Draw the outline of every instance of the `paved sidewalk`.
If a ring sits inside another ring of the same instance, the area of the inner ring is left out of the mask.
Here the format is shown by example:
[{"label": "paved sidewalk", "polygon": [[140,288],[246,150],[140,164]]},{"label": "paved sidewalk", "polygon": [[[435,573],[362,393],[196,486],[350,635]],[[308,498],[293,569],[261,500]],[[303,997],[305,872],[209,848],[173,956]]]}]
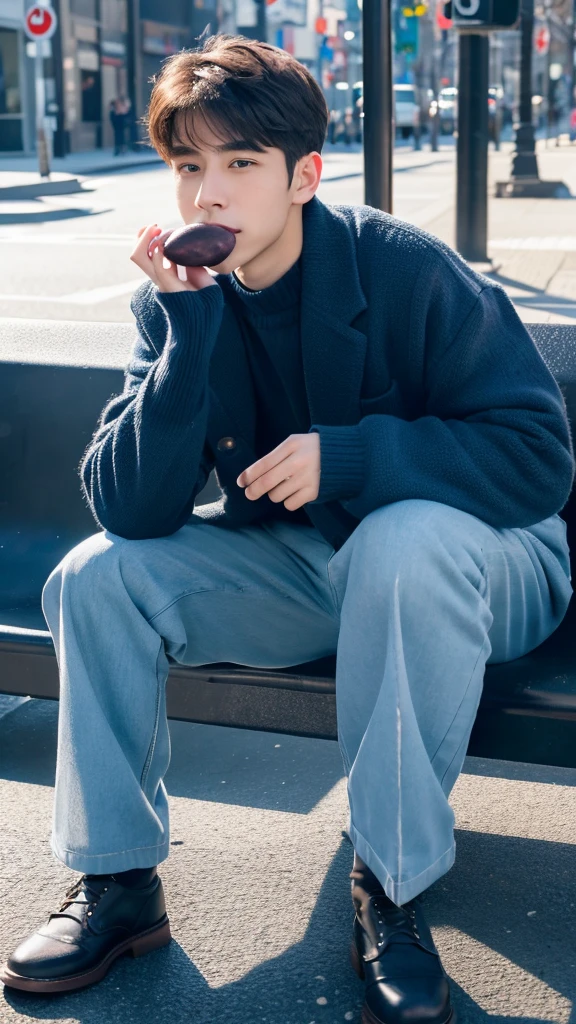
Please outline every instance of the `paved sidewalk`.
[{"label": "paved sidewalk", "polygon": [[[172,763],[165,778],[171,814],[170,856],[160,867],[174,939],[170,945],[143,958],[122,957],[100,984],[76,993],[45,997],[0,987],[0,1024],[333,1024],[360,1024],[364,987],[347,960],[353,917],[350,894],[351,844],[342,832],[348,823],[346,783],[336,742],[170,721]],[[460,1024],[574,1024],[576,988],[574,907],[576,883],[573,867],[576,838],[576,771],[468,758],[451,797],[457,824],[456,866],[424,894],[425,911],[451,982]],[[0,803],[3,813],[2,858],[0,862],[0,962],[60,904],[65,888],[80,876],[55,860],[49,848],[56,750],[58,703],[46,700],[31,700],[0,708]]]},{"label": "paved sidewalk", "polygon": [[[139,150],[115,156],[112,148],[69,154],[64,158],[54,158],[50,165],[51,171],[58,172],[64,172],[74,175],[85,175],[162,162],[157,153],[148,146],[143,145]],[[38,161],[36,155],[28,156],[6,157],[0,158],[0,185],[1,187],[3,174],[9,172],[13,175],[19,173],[28,175],[33,174],[38,175]]]},{"label": "paved sidewalk", "polygon": [[[495,181],[509,179],[513,144],[504,143],[500,152],[491,151],[489,158],[488,254],[492,261],[492,271],[485,266],[478,268],[489,277],[501,283],[513,301],[524,322],[576,323],[576,146],[564,145],[557,147],[551,141],[547,149],[543,139],[537,145],[540,178],[551,180],[563,180],[573,195],[565,199],[500,199],[493,196]],[[447,189],[445,206],[420,225],[455,248],[456,242],[455,203],[456,177],[454,164]],[[433,157],[439,154],[412,153],[413,158]]]}]

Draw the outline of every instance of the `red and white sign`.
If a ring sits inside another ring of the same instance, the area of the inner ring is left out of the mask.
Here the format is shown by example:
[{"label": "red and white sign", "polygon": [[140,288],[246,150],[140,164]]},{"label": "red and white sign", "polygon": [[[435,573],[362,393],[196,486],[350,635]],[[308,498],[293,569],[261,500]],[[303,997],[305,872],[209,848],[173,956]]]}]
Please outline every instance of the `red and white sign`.
[{"label": "red and white sign", "polygon": [[439,29],[446,30],[452,28],[453,23],[451,19],[445,18],[444,9],[446,0],[438,0],[436,8],[436,22]]},{"label": "red and white sign", "polygon": [[534,47],[538,53],[544,55],[548,52],[550,43],[550,34],[549,30],[545,25],[536,30],[534,37]]},{"label": "red and white sign", "polygon": [[33,40],[47,40],[51,38],[56,31],[57,23],[57,16],[55,11],[52,7],[36,5],[27,10],[25,18],[25,30],[28,37]]}]

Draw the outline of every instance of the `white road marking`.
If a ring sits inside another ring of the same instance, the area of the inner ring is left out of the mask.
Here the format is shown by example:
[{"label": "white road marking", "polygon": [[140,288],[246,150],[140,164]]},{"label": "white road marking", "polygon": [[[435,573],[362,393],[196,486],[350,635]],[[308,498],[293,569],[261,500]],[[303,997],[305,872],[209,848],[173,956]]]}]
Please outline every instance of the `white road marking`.
[{"label": "white road marking", "polygon": [[58,296],[29,295],[17,294],[0,294],[0,301],[39,302],[85,305],[96,304],[133,292],[137,286],[146,278],[140,278],[129,282],[82,291],[73,292],[66,295]]},{"label": "white road marking", "polygon": [[560,301],[552,302],[544,302],[532,297],[528,300],[523,297],[512,298],[513,303],[520,305],[527,309],[529,308],[540,309],[556,309],[563,311],[576,310],[576,302],[564,302]]},{"label": "white road marking", "polygon": [[496,249],[525,250],[536,251],[576,251],[576,235],[569,236],[534,236],[515,238],[493,239],[488,242],[489,247]]},{"label": "white road marking", "polygon": [[129,235],[125,234],[80,235],[74,234],[39,233],[27,232],[21,229],[10,231],[5,229],[0,231],[0,241],[8,241],[12,244],[53,245],[96,245],[117,246],[136,245],[136,234]]}]

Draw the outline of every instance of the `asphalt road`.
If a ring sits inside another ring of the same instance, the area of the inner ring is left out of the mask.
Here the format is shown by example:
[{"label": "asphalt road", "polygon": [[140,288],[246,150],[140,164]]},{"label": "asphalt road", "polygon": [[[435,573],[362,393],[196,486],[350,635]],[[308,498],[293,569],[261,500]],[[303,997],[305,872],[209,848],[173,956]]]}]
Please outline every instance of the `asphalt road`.
[{"label": "asphalt road", "polygon": [[[16,202],[0,201],[0,317],[29,317],[41,319],[131,321],[130,296],[144,276],[128,259],[139,226],[156,221],[167,228],[180,224],[170,171],[161,164],[137,169],[129,169],[85,179],[85,194]],[[494,260],[492,275],[508,292],[524,322],[576,323],[576,242],[572,228],[574,198],[538,200],[489,199],[489,254]],[[397,146],[394,157],[394,214],[430,232],[454,247],[456,236],[455,220],[456,166],[454,140],[443,139],[438,153],[432,153],[427,144],[417,153],[407,144]],[[363,157],[359,147],[352,152],[333,152],[324,152],[324,173],[318,194],[326,203],[364,203]],[[538,155],[541,177],[564,181],[576,196],[576,166],[574,146],[548,147],[541,140]],[[504,142],[500,152],[489,149],[490,191],[495,181],[509,178],[512,143]],[[488,264],[476,268],[488,274]]]},{"label": "asphalt road", "polygon": [[[128,260],[139,226],[155,222],[170,228],[181,223],[175,202],[171,171],[163,166],[155,165],[86,179],[86,193],[17,202],[0,202],[0,316],[62,319],[124,321],[133,319],[129,306],[130,295],[145,275]],[[453,171],[453,146],[446,146],[446,152],[433,155],[401,150],[398,157],[396,213],[416,222],[441,212],[445,205],[447,184]],[[318,194],[326,203],[363,203],[363,168],[362,153],[328,153],[325,158],[325,176]]]},{"label": "asphalt road", "polygon": [[[353,914],[350,896],[351,845],[342,832],[347,824],[346,783],[336,742],[171,721],[172,759],[166,780],[171,812],[171,854],[161,867],[173,937],[169,946],[141,959],[121,958],[102,982],[80,993],[39,997],[0,988],[0,1024],[42,1021],[54,1024],[316,1024],[359,1023],[364,988],[347,961]],[[451,797],[457,820],[457,859],[454,868],[424,894],[424,908],[451,981],[460,1024],[574,1024],[576,988],[575,905],[576,771],[468,759]],[[65,888],[78,876],[55,860],[49,848],[58,708],[54,701],[0,699],[0,779],[2,838],[0,865],[0,960],[59,906]]]}]

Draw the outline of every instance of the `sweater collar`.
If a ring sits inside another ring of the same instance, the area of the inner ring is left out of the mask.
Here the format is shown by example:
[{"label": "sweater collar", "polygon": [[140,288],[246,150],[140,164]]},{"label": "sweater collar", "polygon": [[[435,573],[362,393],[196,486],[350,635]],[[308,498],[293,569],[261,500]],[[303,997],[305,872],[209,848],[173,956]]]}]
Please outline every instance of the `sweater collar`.
[{"label": "sweater collar", "polygon": [[241,300],[250,314],[265,315],[285,312],[297,306],[300,300],[301,281],[300,264],[299,259],[281,278],[271,285],[263,289],[256,290],[247,288],[239,281],[234,272],[227,276],[227,280],[231,289]]},{"label": "sweater collar", "polygon": [[[357,264],[356,245],[360,224],[351,226],[345,214],[345,207],[325,204],[315,195],[303,208],[303,244],[300,260],[302,317],[306,320],[310,316],[332,329],[339,331],[349,325],[368,305],[360,280]],[[217,275],[216,280],[221,284],[227,281],[229,275]]]}]

